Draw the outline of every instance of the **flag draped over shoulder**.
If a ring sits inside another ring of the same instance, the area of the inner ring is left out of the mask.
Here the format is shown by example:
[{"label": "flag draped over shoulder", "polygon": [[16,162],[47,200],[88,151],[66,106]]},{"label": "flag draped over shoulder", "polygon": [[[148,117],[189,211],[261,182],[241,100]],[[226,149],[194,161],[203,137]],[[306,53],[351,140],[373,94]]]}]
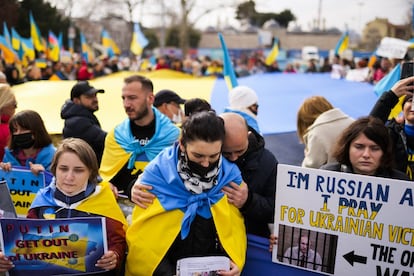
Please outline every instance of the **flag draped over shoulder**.
[{"label": "flag draped over shoulder", "polygon": [[238,86],[238,84],[235,72],[229,55],[228,50],[223,37],[221,33],[218,33],[221,45],[223,52],[223,74],[227,84],[229,91],[234,88]]},{"label": "flag draped over shoulder", "polygon": [[85,37],[83,33],[81,31],[80,36],[82,52],[82,56],[85,60],[86,62],[90,62],[94,60],[95,59],[95,55],[93,51],[87,43]]},{"label": "flag draped over shoulder", "polygon": [[269,66],[273,64],[273,63],[276,59],[279,53],[279,47],[278,42],[279,42],[277,38],[275,38],[273,44],[273,46],[271,50],[267,56],[265,60],[265,64]]},{"label": "flag draped over shoulder", "polygon": [[108,32],[104,29],[102,31],[101,37],[102,35],[102,45],[107,49],[107,53],[109,57],[111,57],[115,54],[119,55],[120,54],[120,50],[116,43],[115,42],[110,36]]},{"label": "flag draped over shoulder", "polygon": [[60,56],[60,52],[59,41],[55,34],[51,31],[49,31],[48,42],[48,58],[53,61],[58,61]]},{"label": "flag draped over shoulder", "polygon": [[132,37],[132,39],[130,47],[131,52],[136,55],[139,56],[142,54],[143,50],[149,43],[148,39],[145,36],[142,32],[138,23],[134,23],[134,29]]},{"label": "flag draped over shoulder", "polygon": [[345,49],[349,48],[348,47],[349,41],[349,36],[348,32],[345,32],[341,37],[337,44],[335,48],[335,54],[339,55],[343,53]]},{"label": "flag draped over shoulder", "polygon": [[31,36],[33,43],[34,46],[37,51],[43,51],[45,50],[44,43],[43,45],[41,34],[37,26],[33,17],[32,13],[31,11],[29,15],[30,17],[30,30]]}]

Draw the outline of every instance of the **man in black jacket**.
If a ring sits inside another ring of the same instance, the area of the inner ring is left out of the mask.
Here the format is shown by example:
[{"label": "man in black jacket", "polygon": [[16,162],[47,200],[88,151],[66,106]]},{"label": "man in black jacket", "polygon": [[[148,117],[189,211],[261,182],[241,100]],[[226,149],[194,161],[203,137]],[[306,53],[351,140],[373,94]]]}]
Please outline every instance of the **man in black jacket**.
[{"label": "man in black jacket", "polygon": [[103,130],[102,130],[99,122],[97,118],[93,113],[99,109],[98,102],[97,93],[104,93],[104,89],[97,89],[93,87],[86,81],[80,81],[74,85],[71,91],[71,98],[64,103],[61,110],[61,118],[65,120],[63,131],[63,138],[74,137],[83,139],[92,147],[96,154],[99,164],[100,164],[104,147],[105,138],[107,133]]},{"label": "man in black jacket", "polygon": [[272,224],[274,219],[275,199],[276,184],[277,166],[278,162],[276,158],[270,151],[265,148],[264,138],[252,128],[248,126],[244,118],[236,113],[228,112],[220,115],[224,120],[226,134],[222,149],[222,154],[230,161],[236,163],[242,173],[242,177],[247,186],[238,186],[233,183],[223,189],[228,196],[229,202],[238,207],[244,217],[247,233],[256,235],[268,238],[270,235],[269,224]]}]

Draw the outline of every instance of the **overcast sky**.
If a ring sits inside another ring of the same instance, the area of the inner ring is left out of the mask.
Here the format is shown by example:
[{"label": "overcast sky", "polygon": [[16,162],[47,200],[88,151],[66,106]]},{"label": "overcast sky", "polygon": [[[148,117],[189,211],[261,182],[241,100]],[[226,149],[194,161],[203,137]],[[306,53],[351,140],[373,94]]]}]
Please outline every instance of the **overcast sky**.
[{"label": "overcast sky", "polygon": [[[410,22],[411,7],[413,6],[414,0],[255,0],[257,11],[263,13],[267,12],[274,13],[279,13],[288,8],[296,16],[297,20],[294,24],[300,25],[303,30],[309,30],[311,25],[318,17],[319,3],[321,14],[321,25],[324,19],[326,28],[336,27],[342,31],[348,28],[356,31],[360,33],[366,23],[373,20],[377,17],[382,18],[388,18],[389,22],[396,25],[403,24]],[[235,18],[235,8],[222,8],[212,13],[205,14],[205,10],[225,4],[224,5],[235,7],[239,4],[248,0],[196,0],[195,10],[190,13],[190,18],[192,22],[196,22],[196,27],[204,29],[208,26],[212,26],[216,27],[219,21],[221,27],[227,24],[238,27],[239,23]],[[137,8],[133,14],[133,21],[142,23],[145,27],[152,27],[161,26],[164,17],[161,16],[161,5],[162,1],[152,1],[147,1],[146,6]],[[86,1],[78,0],[73,0],[73,16],[81,16],[83,12],[89,6],[85,6]],[[166,10],[171,9],[178,11],[179,0],[164,0]],[[58,0],[47,0],[53,3],[61,6],[68,1]],[[99,11],[95,9],[92,15],[99,16]],[[167,20],[164,24],[168,25]]]},{"label": "overcast sky", "polygon": [[[270,12],[279,13],[286,9],[290,9],[297,18],[296,24],[301,25],[302,29],[309,29],[310,24],[318,17],[318,11],[319,3],[321,3],[321,18],[324,18],[326,27],[336,27],[343,31],[347,27],[360,32],[367,22],[374,20],[377,17],[389,19],[390,23],[395,24],[403,24],[409,22],[413,0],[256,0],[256,10],[259,12]],[[234,9],[228,8],[209,16],[203,17],[197,22],[197,26],[216,25],[218,17],[222,23],[228,22],[232,25],[238,24],[234,17],[235,12]],[[227,0],[199,0],[202,2],[212,3],[217,2],[221,3]]]}]

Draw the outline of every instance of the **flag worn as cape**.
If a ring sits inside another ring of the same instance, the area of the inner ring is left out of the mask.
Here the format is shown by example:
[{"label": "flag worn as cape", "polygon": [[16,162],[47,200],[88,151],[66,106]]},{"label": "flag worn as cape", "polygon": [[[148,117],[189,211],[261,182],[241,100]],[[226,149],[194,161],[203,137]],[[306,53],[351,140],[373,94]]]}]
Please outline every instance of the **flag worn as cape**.
[{"label": "flag worn as cape", "polygon": [[236,263],[241,271],[244,265],[247,244],[246,237],[246,232],[243,218],[239,210],[233,205],[229,203],[226,195],[220,190],[231,181],[240,184],[242,180],[239,170],[236,165],[223,158],[217,185],[207,192],[198,195],[194,195],[186,189],[177,171],[178,149],[178,144],[162,151],[147,167],[142,175],[141,183],[152,185],[152,191],[156,196],[155,202],[146,209],[135,206],[133,213],[132,223],[127,232],[128,252],[126,270],[126,275],[152,275],[154,271],[172,244],[184,227],[189,227],[188,220],[197,214],[207,218],[213,217],[220,243],[232,261]]},{"label": "flag worn as cape", "polygon": [[223,74],[229,91],[234,88],[238,86],[238,82],[236,76],[228,51],[226,44],[223,37],[221,33],[218,33],[223,53]]},{"label": "flag worn as cape", "polygon": [[[95,214],[100,216],[107,217],[113,219],[122,223],[125,232],[127,228],[127,222],[123,213],[115,199],[114,195],[110,188],[109,183],[105,182],[102,182],[96,185],[95,192],[93,193],[79,204],[75,209],[83,212]],[[38,191],[35,198],[30,207],[30,209],[43,206],[58,206],[54,199],[54,192],[56,188],[55,184],[53,183]]]},{"label": "flag worn as cape", "polygon": [[179,138],[180,129],[173,124],[170,119],[157,110],[156,108],[152,107],[155,118],[155,132],[153,136],[146,145],[142,146],[139,143],[134,137],[130,128],[130,119],[128,118],[114,128],[116,129],[109,132],[105,140],[105,147],[100,168],[100,174],[103,179],[109,182],[127,162],[130,169],[134,167],[138,170],[146,166],[147,162],[151,161],[161,150],[173,144]]}]

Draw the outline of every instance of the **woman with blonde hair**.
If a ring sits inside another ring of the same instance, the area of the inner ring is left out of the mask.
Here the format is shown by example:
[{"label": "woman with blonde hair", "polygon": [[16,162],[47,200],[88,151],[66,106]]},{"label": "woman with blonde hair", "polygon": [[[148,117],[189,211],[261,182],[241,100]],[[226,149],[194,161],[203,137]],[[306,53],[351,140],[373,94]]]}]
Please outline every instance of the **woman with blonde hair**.
[{"label": "woman with blonde hair", "polygon": [[354,120],[338,108],[334,108],[332,104],[325,98],[321,96],[313,96],[306,99],[305,100],[300,107],[297,114],[297,132],[299,139],[305,146],[304,159],[301,167],[318,168],[327,163],[334,161],[331,152],[332,145],[334,145],[337,138],[344,129],[351,124]]},{"label": "woman with blonde hair", "polygon": [[16,98],[9,85],[5,83],[0,83],[0,141],[0,160],[2,160],[4,155],[5,149],[7,145],[10,138],[9,121],[10,119],[15,113],[17,106]]}]

